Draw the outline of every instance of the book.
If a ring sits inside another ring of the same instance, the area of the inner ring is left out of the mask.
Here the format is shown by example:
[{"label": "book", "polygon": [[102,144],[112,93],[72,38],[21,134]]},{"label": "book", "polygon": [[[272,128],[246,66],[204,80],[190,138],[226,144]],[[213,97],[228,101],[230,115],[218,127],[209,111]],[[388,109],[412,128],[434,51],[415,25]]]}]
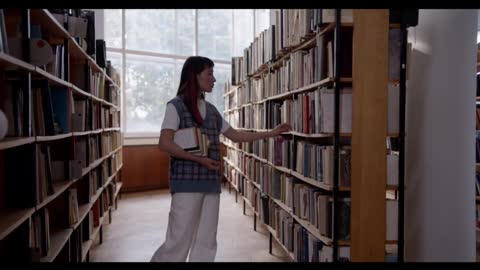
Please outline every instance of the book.
[{"label": "book", "polygon": [[174,138],[174,142],[180,147],[186,151],[196,155],[204,156],[208,156],[208,147],[209,143],[207,135],[203,134],[200,129],[195,127],[180,129],[175,132]]}]

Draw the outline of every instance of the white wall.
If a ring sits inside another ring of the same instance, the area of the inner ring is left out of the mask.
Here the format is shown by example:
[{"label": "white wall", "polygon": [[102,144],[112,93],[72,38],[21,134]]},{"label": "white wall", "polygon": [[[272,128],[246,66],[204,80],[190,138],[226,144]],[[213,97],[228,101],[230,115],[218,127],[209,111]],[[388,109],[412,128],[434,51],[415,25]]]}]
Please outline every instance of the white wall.
[{"label": "white wall", "polygon": [[418,26],[409,31],[409,42],[413,42],[413,49],[410,56],[410,79],[407,83],[407,111],[405,221],[405,261],[456,261],[471,262],[475,261],[475,108],[476,83],[475,78],[478,14],[477,10],[420,10]]}]

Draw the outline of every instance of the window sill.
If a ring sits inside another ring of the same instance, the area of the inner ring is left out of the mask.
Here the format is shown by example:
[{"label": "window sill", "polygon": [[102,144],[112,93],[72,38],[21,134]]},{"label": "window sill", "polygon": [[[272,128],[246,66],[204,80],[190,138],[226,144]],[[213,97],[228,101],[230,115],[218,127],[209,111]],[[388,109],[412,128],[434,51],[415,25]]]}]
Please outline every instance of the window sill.
[{"label": "window sill", "polygon": [[148,145],[157,145],[158,143],[159,137],[142,137],[144,138],[138,137],[125,137],[124,140],[123,145],[125,146],[129,146]]}]

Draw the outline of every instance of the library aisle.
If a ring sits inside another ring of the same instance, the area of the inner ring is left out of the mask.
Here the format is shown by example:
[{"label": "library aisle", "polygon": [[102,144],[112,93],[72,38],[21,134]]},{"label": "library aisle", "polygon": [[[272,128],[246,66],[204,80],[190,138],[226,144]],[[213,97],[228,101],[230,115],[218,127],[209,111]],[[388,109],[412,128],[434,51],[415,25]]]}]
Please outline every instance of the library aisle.
[{"label": "library aisle", "polygon": [[[112,212],[114,222],[105,226],[103,234],[103,245],[95,245],[90,255],[90,262],[148,262],[156,249],[164,240],[167,227],[170,204],[170,195],[167,189],[123,194],[118,202],[119,206],[117,211]],[[267,229],[258,221],[257,231],[253,231],[253,213],[251,208],[246,207],[246,215],[243,215],[243,202],[240,194],[236,203],[234,190],[229,194],[228,187],[222,187],[220,206],[220,213],[217,238],[218,244],[216,262],[288,262],[288,257],[276,241],[272,241],[273,249],[273,255],[269,254],[269,237]]]}]

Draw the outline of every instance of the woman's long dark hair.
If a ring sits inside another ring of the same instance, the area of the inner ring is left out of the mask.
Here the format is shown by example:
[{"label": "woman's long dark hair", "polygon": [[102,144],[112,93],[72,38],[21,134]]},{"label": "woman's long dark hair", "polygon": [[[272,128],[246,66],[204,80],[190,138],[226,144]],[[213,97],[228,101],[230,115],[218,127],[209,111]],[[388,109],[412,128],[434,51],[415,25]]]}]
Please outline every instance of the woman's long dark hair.
[{"label": "woman's long dark hair", "polygon": [[[182,96],[183,100],[194,119],[197,123],[201,125],[203,124],[203,120],[198,109],[197,102],[197,98],[198,94],[201,89],[199,88],[196,75],[202,72],[204,69],[213,67],[214,65],[213,61],[208,58],[200,56],[192,56],[187,58],[183,66],[181,73],[179,86],[177,96]],[[202,94],[202,98],[204,98],[203,93]]]}]

